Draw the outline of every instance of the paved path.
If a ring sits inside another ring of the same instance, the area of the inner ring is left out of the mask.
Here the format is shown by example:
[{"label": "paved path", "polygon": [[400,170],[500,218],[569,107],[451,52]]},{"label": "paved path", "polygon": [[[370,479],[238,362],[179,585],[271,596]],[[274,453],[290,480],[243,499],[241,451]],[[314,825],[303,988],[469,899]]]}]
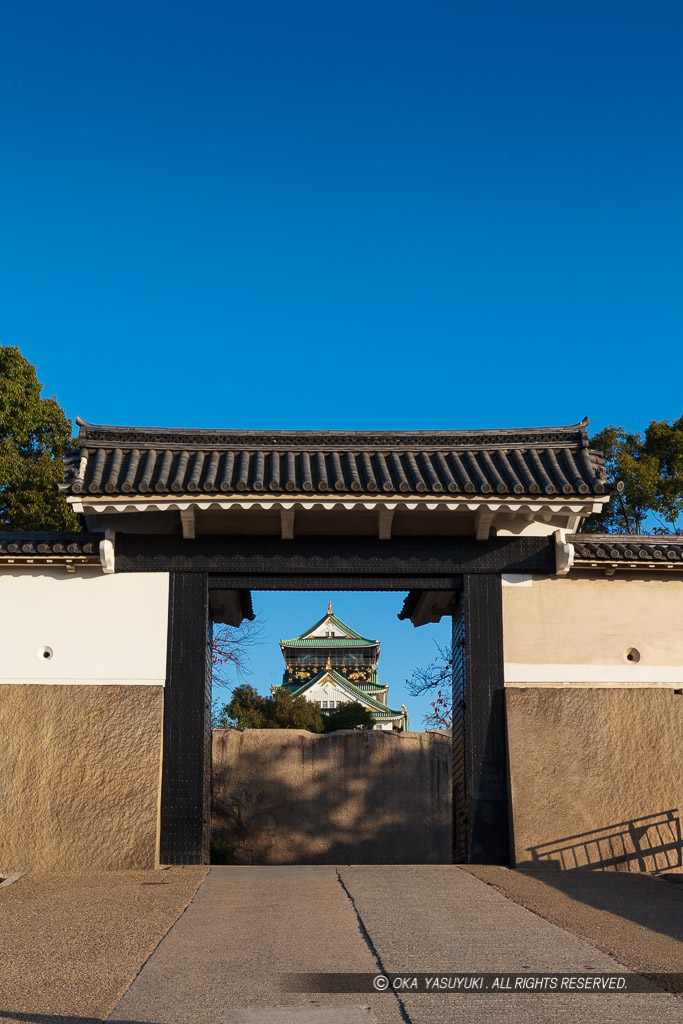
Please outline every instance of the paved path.
[{"label": "paved path", "polygon": [[[310,867],[215,867],[112,1014],[109,1020],[159,1024],[332,1024],[376,1021],[382,1024],[500,1024],[582,1023],[590,1019],[606,1024],[679,1023],[683,1016],[683,1001],[667,993],[640,994],[402,995],[387,993],[325,995],[289,994],[281,991],[280,972],[516,971],[547,972],[595,970],[620,973],[630,968],[580,937],[552,922],[527,909],[519,892],[514,900],[466,870],[454,866]],[[649,881],[653,900],[671,896],[666,884]],[[273,1007],[301,1007],[297,1015]]]},{"label": "paved path", "polygon": [[96,1018],[104,1019],[124,994],[145,961],[187,906],[207,873],[205,866],[148,871],[121,871],[86,873],[33,873],[0,890],[0,1020],[73,1024]]},{"label": "paved path", "polygon": [[683,877],[678,874],[678,885],[650,875],[624,872],[568,872],[537,869],[512,871],[496,866],[469,866],[467,870],[535,913],[580,937],[629,966],[630,970],[645,974],[668,973],[683,978]]}]

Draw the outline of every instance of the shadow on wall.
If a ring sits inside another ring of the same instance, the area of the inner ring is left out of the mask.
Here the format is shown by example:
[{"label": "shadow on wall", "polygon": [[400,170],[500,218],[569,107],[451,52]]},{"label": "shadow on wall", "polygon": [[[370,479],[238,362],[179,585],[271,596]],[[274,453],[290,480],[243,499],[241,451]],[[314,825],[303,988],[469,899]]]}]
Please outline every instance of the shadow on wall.
[{"label": "shadow on wall", "polygon": [[452,859],[451,762],[450,738],[434,734],[369,731],[344,731],[319,735],[300,730],[215,730],[213,734],[213,849],[222,850],[228,862],[240,864],[318,864],[333,863],[374,864],[450,863]]},{"label": "shadow on wall", "polygon": [[[471,787],[477,795],[470,810],[472,824],[469,839],[469,853],[460,860],[468,860],[473,863],[510,864],[509,810],[508,805],[506,743],[504,725],[504,694],[499,690],[492,695],[491,711],[486,728],[486,737],[483,756],[478,777],[472,777]],[[462,826],[467,829],[467,816]],[[470,762],[467,770],[473,770]],[[463,808],[467,806],[463,799]]]},{"label": "shadow on wall", "polygon": [[680,869],[683,865],[683,843],[678,809],[674,808],[570,836],[527,848],[532,858],[517,864],[517,868],[555,868],[566,870],[585,868],[600,870],[649,872],[655,874]]}]

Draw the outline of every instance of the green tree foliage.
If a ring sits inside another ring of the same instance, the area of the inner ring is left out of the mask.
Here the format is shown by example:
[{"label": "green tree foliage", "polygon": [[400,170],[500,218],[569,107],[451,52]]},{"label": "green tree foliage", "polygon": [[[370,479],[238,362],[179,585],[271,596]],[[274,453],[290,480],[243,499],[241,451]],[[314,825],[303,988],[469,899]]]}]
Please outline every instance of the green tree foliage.
[{"label": "green tree foliage", "polygon": [[652,421],[645,433],[645,447],[650,457],[657,460],[659,467],[659,478],[656,502],[654,509],[655,514],[665,522],[671,532],[680,532],[679,519],[683,513],[683,416],[671,424],[666,421]]},{"label": "green tree foliage", "polygon": [[262,696],[250,684],[242,684],[235,687],[231,699],[222,709],[214,708],[211,722],[215,728],[234,728],[242,731],[246,729],[303,729],[317,733],[356,728],[372,729],[374,725],[372,715],[357,702],[343,704],[333,712],[323,714],[318,704],[307,700],[304,696],[293,697],[284,687],[277,687],[271,696]]},{"label": "green tree foliage", "polygon": [[303,696],[293,697],[285,688],[277,688],[272,696],[267,697],[259,694],[254,687],[248,684],[243,684],[235,687],[230,701],[214,717],[214,725],[219,728],[235,728],[241,731],[248,728],[271,729],[305,729],[312,732],[323,732],[323,716],[318,705],[308,701]]},{"label": "green tree foliage", "polygon": [[590,440],[591,447],[604,453],[607,475],[610,480],[623,482],[625,488],[620,492],[613,492],[609,502],[600,514],[588,517],[582,528],[584,532],[602,532],[624,534],[637,534],[642,532],[647,521],[653,519],[656,525],[650,528],[654,533],[677,533],[680,528],[678,520],[683,512],[683,416],[671,424],[667,421],[652,421],[644,433],[626,431],[622,427],[607,426]]},{"label": "green tree foliage", "polygon": [[324,716],[324,733],[347,729],[373,729],[375,723],[372,714],[358,702],[346,702]]},{"label": "green tree foliage", "polygon": [[62,495],[56,492],[55,484],[62,480],[62,456],[71,446],[71,425],[55,398],[41,398],[42,384],[38,382],[35,367],[23,357],[18,347],[0,346],[0,528],[7,530],[80,530],[77,518]]}]

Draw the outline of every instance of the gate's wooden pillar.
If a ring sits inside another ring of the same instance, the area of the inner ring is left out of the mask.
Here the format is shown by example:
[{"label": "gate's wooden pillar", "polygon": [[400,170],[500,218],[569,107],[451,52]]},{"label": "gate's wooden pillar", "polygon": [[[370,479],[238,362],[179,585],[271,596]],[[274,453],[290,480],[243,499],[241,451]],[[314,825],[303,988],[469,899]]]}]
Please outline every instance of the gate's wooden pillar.
[{"label": "gate's wooden pillar", "polygon": [[501,576],[491,574],[465,574],[463,578],[465,710],[465,784],[467,796],[467,860],[472,863],[508,864],[509,858],[508,796],[503,651],[502,593]]},{"label": "gate's wooden pillar", "polygon": [[211,679],[208,641],[209,615],[207,574],[200,572],[171,572],[170,577],[168,653],[164,711],[160,836],[160,864],[208,864],[210,837],[210,788],[211,742],[210,707]]}]

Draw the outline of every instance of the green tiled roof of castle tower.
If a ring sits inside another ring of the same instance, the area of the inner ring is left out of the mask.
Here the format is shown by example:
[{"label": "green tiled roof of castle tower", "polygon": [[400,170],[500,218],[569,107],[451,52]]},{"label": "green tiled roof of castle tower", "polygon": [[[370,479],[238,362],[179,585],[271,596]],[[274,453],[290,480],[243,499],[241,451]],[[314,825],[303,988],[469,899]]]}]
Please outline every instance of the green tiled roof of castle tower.
[{"label": "green tiled roof of castle tower", "polygon": [[[287,665],[281,685],[294,697],[301,696],[326,677],[343,689],[351,701],[356,700],[367,708],[377,722],[400,722],[403,730],[408,728],[408,718],[403,710],[395,710],[378,698],[387,696],[389,687],[379,684],[377,670],[380,642],[363,636],[333,614],[331,601],[326,614],[309,628],[297,636],[279,643]],[[326,628],[327,636],[310,636],[322,627]],[[355,684],[346,674],[358,677]],[[360,647],[364,653],[356,653]],[[328,635],[341,632],[343,635]],[[310,672],[310,677],[301,681]]]},{"label": "green tiled roof of castle tower", "polygon": [[320,671],[309,680],[295,687],[291,684],[285,686],[294,697],[302,695],[313,685],[327,674],[361,701],[371,708],[375,716],[392,717],[400,717],[403,713],[399,710],[395,710],[382,703],[350,682],[345,676],[333,669],[326,669]]},{"label": "green tiled roof of castle tower", "polygon": [[[328,613],[303,633],[292,639],[281,641],[281,646],[288,647],[346,647],[373,646],[377,645],[378,641],[363,637],[352,629],[335,615]],[[327,620],[347,635],[341,637],[311,637],[307,634],[312,633]]]}]

